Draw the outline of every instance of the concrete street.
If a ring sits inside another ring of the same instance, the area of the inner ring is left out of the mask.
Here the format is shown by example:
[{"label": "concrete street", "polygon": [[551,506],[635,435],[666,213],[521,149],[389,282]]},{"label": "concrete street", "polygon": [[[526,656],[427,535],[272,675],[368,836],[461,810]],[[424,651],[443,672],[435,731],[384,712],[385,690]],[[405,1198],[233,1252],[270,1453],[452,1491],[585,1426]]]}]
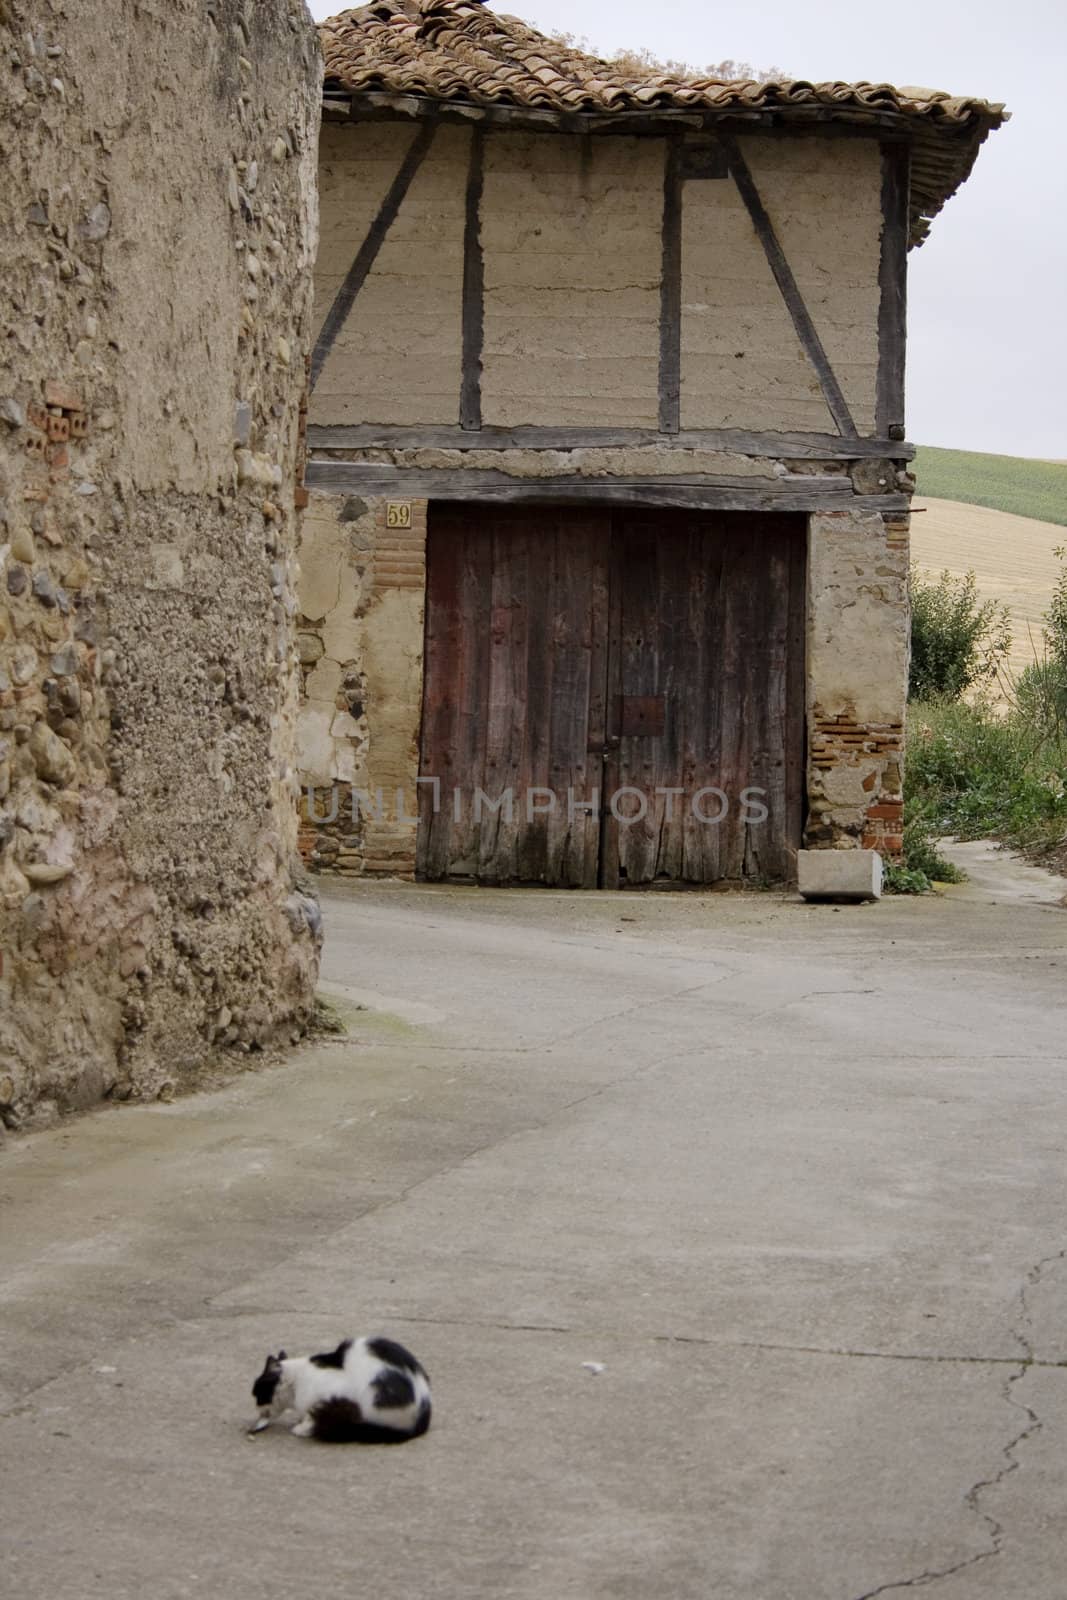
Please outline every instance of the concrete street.
[{"label": "concrete street", "polygon": [[[1064,1600],[1067,1485],[1067,914],[1050,879],[1018,873],[986,853],[965,890],[862,908],[809,907],[771,895],[577,895],[360,885],[323,891],[329,936],[324,979],[351,1030],[170,1105],[111,1109],[51,1132],[8,1139],[0,1155],[0,1460],[4,1461],[0,1568],[16,1600],[305,1600],[858,1600],[919,1588],[933,1600]],[[318,1447],[277,1429],[249,1441],[250,1385],[269,1349],[305,1353],[378,1330],[412,1345],[434,1378],[435,1423],[427,1439],[394,1450]]]}]

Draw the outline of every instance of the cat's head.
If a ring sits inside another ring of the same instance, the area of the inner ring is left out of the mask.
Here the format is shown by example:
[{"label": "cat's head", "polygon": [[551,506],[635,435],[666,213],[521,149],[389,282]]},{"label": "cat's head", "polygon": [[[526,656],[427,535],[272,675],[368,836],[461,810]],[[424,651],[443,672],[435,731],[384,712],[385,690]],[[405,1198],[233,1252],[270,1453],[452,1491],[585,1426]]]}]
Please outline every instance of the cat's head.
[{"label": "cat's head", "polygon": [[262,1410],[269,1410],[275,1402],[283,1376],[282,1364],[287,1358],[283,1349],[277,1356],[269,1353],[263,1370],[252,1386],[252,1391],[256,1404]]}]

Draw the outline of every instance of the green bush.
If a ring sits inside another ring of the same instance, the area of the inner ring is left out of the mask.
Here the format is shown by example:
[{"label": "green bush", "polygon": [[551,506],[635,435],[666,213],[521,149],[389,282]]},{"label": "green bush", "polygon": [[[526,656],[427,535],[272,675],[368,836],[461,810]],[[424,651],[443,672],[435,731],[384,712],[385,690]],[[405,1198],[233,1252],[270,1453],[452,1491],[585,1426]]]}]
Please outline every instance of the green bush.
[{"label": "green bush", "polygon": [[909,694],[914,700],[938,696],[956,700],[969,690],[993,680],[1012,643],[1007,608],[994,601],[979,602],[974,572],[957,579],[945,570],[935,582],[927,580],[913,567],[910,585],[912,622]]},{"label": "green bush", "polygon": [[[935,584],[912,574],[913,648],[905,786],[906,796],[903,865],[890,868],[888,883],[899,892],[920,892],[932,880],[953,878],[936,849],[936,838],[952,833],[964,839],[994,837],[1036,856],[1067,843],[1067,570],[1065,566],[1048,613],[1047,653],[1014,680],[1002,667],[1010,642],[1006,609],[992,602],[979,603],[973,573],[961,581],[944,572]],[[999,675],[1008,689],[1008,707],[975,693]]]},{"label": "green bush", "polygon": [[1062,660],[1051,656],[1033,663],[1025,669],[1011,687],[1016,710],[1035,727],[1047,729],[1051,733],[1067,733],[1067,657]]},{"label": "green bush", "polygon": [[1056,549],[1055,553],[1065,564],[1057,583],[1050,608],[1046,616],[1049,633],[1049,649],[1051,657],[1059,667],[1063,675],[1067,678],[1067,547]]},{"label": "green bush", "polygon": [[1014,707],[1032,725],[1059,737],[1067,733],[1067,548],[1054,552],[1065,564],[1055,587],[1049,609],[1045,614],[1046,629],[1044,653],[1008,685]]}]

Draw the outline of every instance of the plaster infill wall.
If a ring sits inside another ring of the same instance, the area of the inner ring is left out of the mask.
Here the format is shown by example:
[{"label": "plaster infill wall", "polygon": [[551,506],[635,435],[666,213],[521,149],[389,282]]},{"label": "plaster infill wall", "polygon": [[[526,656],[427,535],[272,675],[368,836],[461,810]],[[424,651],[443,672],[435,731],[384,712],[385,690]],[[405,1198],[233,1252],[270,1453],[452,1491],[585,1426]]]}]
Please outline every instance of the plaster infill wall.
[{"label": "plaster infill wall", "polygon": [[819,514],[809,519],[809,606],[808,645],[809,819],[806,842],[809,848],[869,848],[894,857],[902,849],[904,732],[909,657],[908,518],[854,513]]},{"label": "plaster infill wall", "polygon": [[300,586],[299,650],[305,685],[298,744],[302,788],[300,849],[311,868],[355,875],[412,877],[415,872],[426,562],[426,501],[410,502],[411,527],[390,528],[387,502],[313,493],[304,523]]},{"label": "plaster infill wall", "polygon": [[[814,370],[803,349],[736,183],[725,178],[686,182],[683,203],[682,427],[836,431]],[[881,232],[881,158],[878,140],[797,136],[791,139],[744,137],[738,143],[861,435],[875,434],[875,393],[878,367],[879,265]]]},{"label": "plaster infill wall", "polygon": [[[481,232],[484,251],[485,297],[482,395],[484,424],[656,425],[658,415],[659,324],[664,141],[629,139],[580,140],[561,136],[493,133],[485,142]],[[312,423],[458,423],[462,372],[462,303],[467,190],[472,134],[463,128],[439,127],[318,379],[311,409]],[[316,275],[315,325],[320,327],[419,131],[400,123],[323,127],[321,154],[322,241]]]},{"label": "plaster infill wall", "polygon": [[[316,384],[310,415],[311,422],[409,424],[458,420],[461,379],[463,257],[470,133],[463,128],[439,127]],[[320,327],[419,131],[407,123],[361,124],[343,127],[327,124],[322,128],[320,162],[322,234],[316,270],[315,327]]]},{"label": "plaster infill wall", "polygon": [[486,142],[482,219],[485,283],[485,340],[482,387],[484,420],[487,425],[657,426],[665,141],[658,139],[495,133]]},{"label": "plaster infill wall", "polygon": [[321,65],[314,31],[301,0],[170,0],[165,14],[131,0],[83,0],[76,6],[8,0],[0,12],[5,71],[0,96],[9,152],[0,185],[0,296],[7,362],[0,388],[0,1111],[7,1126],[23,1126],[102,1098],[169,1094],[225,1045],[252,1049],[306,1027],[317,963],[317,907],[295,888],[294,485],[316,228],[315,163]]},{"label": "plaster infill wall", "polygon": [[[483,423],[488,426],[658,426],[665,139],[491,131],[485,137],[480,233],[484,257]],[[464,241],[471,132],[439,127],[318,380],[310,414],[314,424],[457,424],[460,407]],[[736,184],[729,176],[684,181],[682,205],[681,426],[835,433],[833,420]],[[882,177],[879,140],[797,134],[790,138],[743,136],[738,142],[861,435],[875,433]],[[419,131],[404,122],[324,127],[321,160],[323,240],[316,276],[316,327],[321,325]]]}]

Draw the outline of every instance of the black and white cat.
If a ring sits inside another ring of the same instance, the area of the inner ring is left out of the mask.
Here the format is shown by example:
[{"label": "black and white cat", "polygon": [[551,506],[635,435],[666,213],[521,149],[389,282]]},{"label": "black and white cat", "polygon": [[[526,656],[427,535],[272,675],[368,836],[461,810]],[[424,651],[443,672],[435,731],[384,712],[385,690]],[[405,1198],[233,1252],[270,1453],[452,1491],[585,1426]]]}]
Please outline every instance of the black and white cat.
[{"label": "black and white cat", "polygon": [[289,1408],[299,1415],[291,1430],[296,1436],[334,1443],[400,1443],[427,1433],[432,1411],[429,1378],[419,1361],[401,1345],[385,1337],[346,1339],[334,1351],[305,1358],[288,1358],[284,1351],[268,1356],[265,1367],[251,1389],[261,1415],[248,1431],[254,1435],[266,1429]]}]

